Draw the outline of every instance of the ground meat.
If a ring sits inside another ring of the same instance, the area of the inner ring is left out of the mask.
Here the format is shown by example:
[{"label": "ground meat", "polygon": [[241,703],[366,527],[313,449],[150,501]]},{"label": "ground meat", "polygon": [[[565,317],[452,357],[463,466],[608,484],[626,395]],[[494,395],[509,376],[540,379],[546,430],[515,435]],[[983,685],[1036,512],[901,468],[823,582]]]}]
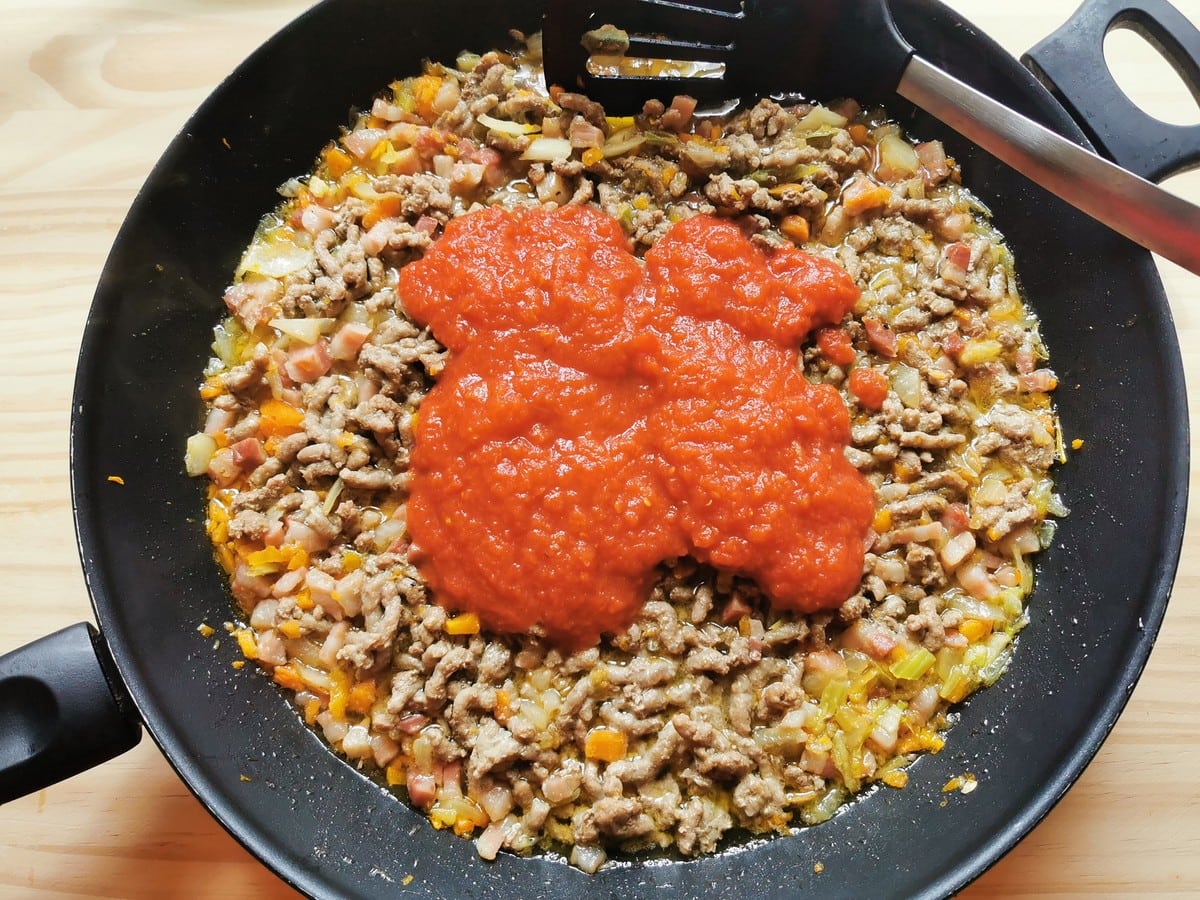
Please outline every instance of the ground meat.
[{"label": "ground meat", "polygon": [[739,782],[733,793],[734,804],[740,813],[747,818],[766,818],[782,814],[785,798],[783,789],[778,781],[766,779],[757,775],[749,774]]},{"label": "ground meat", "polygon": [[595,843],[603,836],[626,840],[637,838],[646,835],[654,829],[654,822],[644,813],[641,801],[635,798],[619,797],[602,797],[591,808],[585,810],[575,828],[582,844]]},{"label": "ground meat", "polygon": [[509,731],[490,719],[482,719],[479,724],[478,731],[473,748],[467,761],[467,776],[469,782],[476,782],[495,769],[510,765],[521,756],[522,746]]}]

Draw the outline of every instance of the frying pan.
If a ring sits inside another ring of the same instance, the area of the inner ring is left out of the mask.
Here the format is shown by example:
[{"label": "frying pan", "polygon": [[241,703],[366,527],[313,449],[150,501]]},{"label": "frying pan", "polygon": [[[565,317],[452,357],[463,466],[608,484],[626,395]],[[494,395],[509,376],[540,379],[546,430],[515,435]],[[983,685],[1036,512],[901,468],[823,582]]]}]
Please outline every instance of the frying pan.
[{"label": "frying pan", "polygon": [[[230,608],[199,520],[203,487],[181,475],[180,448],[201,414],[193,393],[223,287],[258,216],[275,202],[274,186],[305,168],[351,106],[428,57],[503,43],[508,26],[536,27],[537,8],[526,2],[492,10],[410,7],[395,30],[369,26],[390,19],[388,3],[366,1],[318,6],[250,59],[193,119],[150,178],[116,242],[89,318],[78,376],[72,428],[72,475],[81,557],[103,638],[77,628],[0,660],[0,792],[31,790],[129,744],[143,720],[181,776],[230,830],[290,883],[314,895],[393,895],[402,874],[414,874],[413,890],[463,896],[705,894],[754,883],[756,893],[943,895],[964,885],[1020,838],[1066,790],[1107,734],[1150,651],[1177,563],[1186,497],[1187,428],[1179,350],[1150,256],[1094,225],[898,103],[890,104],[914,134],[943,137],[1014,247],[1063,383],[1058,399],[1066,433],[1103,438],[1060,472],[1060,487],[1073,511],[1040,566],[1032,620],[1002,685],[970,700],[945,752],[917,762],[909,789],[871,794],[825,825],[786,839],[738,845],[718,857],[684,864],[634,860],[588,878],[550,858],[480,863],[469,843],[436,833],[421,818],[332,756],[262,677],[236,672],[194,632],[197,622],[228,619]],[[1009,103],[1077,138],[1081,135],[1047,93],[1004,53],[939,4],[907,0],[895,6],[902,29],[923,54]],[[941,805],[941,784],[968,769],[995,787],[968,803]],[[1097,21],[1131,7],[1169,45],[1162,5],[1091,3]],[[297,71],[283,60],[315,58],[328,45],[350,49],[310,72]],[[1060,33],[1069,53],[1099,52],[1094,37]],[[1155,148],[1180,137],[1161,129],[1143,133]],[[1200,56],[1195,34],[1177,30],[1193,60]],[[1142,172],[1146,159],[1125,150],[1118,161]],[[134,490],[115,490],[108,476],[122,472]],[[1122,476],[1128,472],[1155,473],[1148,482]]]}]

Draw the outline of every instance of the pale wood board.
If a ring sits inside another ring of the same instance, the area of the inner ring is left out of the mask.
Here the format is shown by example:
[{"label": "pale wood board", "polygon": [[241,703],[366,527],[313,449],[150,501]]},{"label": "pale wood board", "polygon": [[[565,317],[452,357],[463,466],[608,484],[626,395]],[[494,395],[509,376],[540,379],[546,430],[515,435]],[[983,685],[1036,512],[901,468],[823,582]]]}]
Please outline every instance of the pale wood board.
[{"label": "pale wood board", "polygon": [[[299,0],[49,0],[0,2],[0,435],[0,652],[91,616],[74,544],[67,460],[70,401],[76,353],[94,287],[113,238],[141,182],[186,118],[223,77],[259,43],[305,9]],[[1071,793],[1025,841],[966,892],[966,897],[1185,894],[1200,890],[1200,690],[1200,611],[1200,543],[1191,517],[1173,600],[1150,664],[1112,735]],[[265,898],[295,895],[226,834],[184,787],[148,738],[136,750],[91,772],[0,808],[0,897]],[[956,0],[951,4],[1017,54],[1058,26],[1075,7],[1073,0]],[[1200,122],[1196,105],[1137,42],[1118,44],[1126,86],[1155,114],[1177,121]],[[1192,392],[1200,390],[1200,279],[1164,262],[1161,271],[1176,319]],[[1200,177],[1176,178],[1171,187],[1200,202]],[[1200,23],[1200,0],[1176,0],[1187,16]],[[1115,478],[1153,477],[1153,473],[1113,472]]]}]

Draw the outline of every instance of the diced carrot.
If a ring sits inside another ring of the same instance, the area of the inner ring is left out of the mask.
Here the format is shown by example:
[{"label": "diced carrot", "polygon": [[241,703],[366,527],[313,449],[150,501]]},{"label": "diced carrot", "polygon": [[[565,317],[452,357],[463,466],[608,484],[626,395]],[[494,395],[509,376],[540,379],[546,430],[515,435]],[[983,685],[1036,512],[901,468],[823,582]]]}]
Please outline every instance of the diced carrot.
[{"label": "diced carrot", "polygon": [[353,160],[346,152],[331,144],[324,152],[324,162],[329,175],[336,179],[340,177],[353,167]]},{"label": "diced carrot", "polygon": [[357,682],[350,691],[347,706],[350,711],[365,715],[369,712],[376,699],[377,691],[376,683],[372,680]]},{"label": "diced carrot", "polygon": [[303,429],[304,417],[303,411],[274,397],[266,399],[260,407],[259,434],[263,437],[279,437],[297,433]]},{"label": "diced carrot", "polygon": [[209,400],[213,399],[221,395],[224,391],[224,384],[218,376],[211,376],[206,379],[205,383],[200,390],[200,395],[202,399]]},{"label": "diced carrot", "polygon": [[255,637],[251,630],[243,628],[235,631],[234,636],[238,643],[240,650],[247,659],[256,659],[258,655],[258,649]]},{"label": "diced carrot", "polygon": [[290,619],[278,625],[277,629],[285,638],[294,639],[301,637],[301,627],[299,622],[293,619]]},{"label": "diced carrot", "polygon": [[349,705],[351,685],[350,686],[351,677],[349,673],[340,669],[335,669],[329,673],[331,686],[330,691],[329,710],[336,720],[344,720]]},{"label": "diced carrot", "polygon": [[423,75],[416,78],[413,83],[413,92],[415,100],[417,114],[427,121],[433,121],[437,116],[433,109],[433,103],[442,85],[442,79],[434,75]]},{"label": "diced carrot", "polygon": [[389,786],[396,786],[406,783],[407,777],[405,767],[399,763],[392,763],[386,767],[386,778]]},{"label": "diced carrot", "polygon": [[866,367],[859,367],[852,371],[848,381],[850,393],[864,406],[871,409],[880,409],[886,397],[889,387],[886,375],[877,369]]},{"label": "diced carrot", "polygon": [[369,207],[363,217],[362,228],[367,231],[383,219],[398,216],[401,210],[401,197],[397,194],[386,194]]},{"label": "diced carrot", "polygon": [[292,666],[277,666],[273,672],[273,680],[286,689],[294,691],[299,691],[305,689],[305,684],[300,676]]},{"label": "diced carrot", "polygon": [[880,778],[883,783],[891,787],[898,789],[904,788],[908,782],[908,774],[904,770],[896,769],[885,772]]},{"label": "diced carrot", "polygon": [[591,730],[588,734],[585,741],[585,754],[587,758],[600,760],[609,763],[618,761],[625,756],[627,749],[627,739],[623,733],[610,728],[598,727]]},{"label": "diced carrot", "polygon": [[253,574],[269,574],[273,572],[282,572],[287,566],[291,557],[290,551],[286,551],[282,548],[268,546],[249,553],[245,556],[247,564],[255,570]]},{"label": "diced carrot", "polygon": [[920,464],[919,462],[915,465],[901,458],[894,462],[892,468],[893,479],[898,482],[905,483],[913,482],[921,473]]},{"label": "diced carrot", "polygon": [[967,618],[958,626],[958,631],[971,642],[977,641],[991,632],[992,629],[990,624],[982,620]]},{"label": "diced carrot", "polygon": [[921,751],[928,751],[936,754],[944,747],[945,741],[938,733],[927,727],[922,727],[901,738],[897,746],[897,752],[903,754]]},{"label": "diced carrot", "polygon": [[879,534],[885,533],[891,529],[893,517],[891,510],[885,508],[877,511],[872,526],[874,531]]},{"label": "diced carrot", "polygon": [[447,634],[456,636],[477,634],[480,630],[480,622],[477,614],[473,612],[466,612],[448,619],[445,624],[445,630]]},{"label": "diced carrot", "polygon": [[830,327],[818,330],[816,339],[817,345],[822,354],[832,363],[844,367],[852,364],[856,357],[852,342],[845,329]]},{"label": "diced carrot", "polygon": [[847,129],[850,136],[856,144],[865,144],[869,136],[869,131],[867,127],[861,123],[857,123],[852,125]]},{"label": "diced carrot", "polygon": [[506,723],[511,711],[511,697],[507,690],[501,689],[496,691],[496,699],[493,712],[496,720],[502,724]]},{"label": "diced carrot", "polygon": [[788,215],[782,220],[780,226],[781,232],[795,243],[801,244],[809,240],[810,234],[810,226],[807,219],[799,215]]},{"label": "diced carrot", "polygon": [[604,158],[603,151],[597,147],[592,147],[584,151],[581,158],[584,165],[589,166],[594,165]]},{"label": "diced carrot", "polygon": [[860,176],[854,179],[843,189],[842,198],[842,205],[846,213],[852,216],[857,216],[871,210],[886,206],[892,196],[891,190],[874,182],[868,178]]},{"label": "diced carrot", "polygon": [[321,710],[321,701],[317,698],[313,698],[306,703],[304,713],[305,721],[310,727],[315,725],[319,714]]}]

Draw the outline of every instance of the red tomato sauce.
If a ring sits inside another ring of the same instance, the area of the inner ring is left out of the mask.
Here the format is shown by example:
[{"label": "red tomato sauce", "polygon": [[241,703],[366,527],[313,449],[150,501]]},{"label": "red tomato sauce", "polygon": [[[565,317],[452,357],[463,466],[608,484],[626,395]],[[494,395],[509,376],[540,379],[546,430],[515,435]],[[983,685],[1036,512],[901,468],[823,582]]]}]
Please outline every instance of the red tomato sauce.
[{"label": "red tomato sauce", "polygon": [[834,387],[808,383],[799,366],[798,347],[811,329],[840,321],[859,293],[846,273],[834,264],[791,248],[764,253],[729,222],[699,216],[674,225],[639,263],[615,220],[586,207],[551,211],[481,211],[452,220],[426,256],[401,270],[400,289],[408,312],[451,350],[446,368],[420,407],[408,511],[411,557],[443,606],[476,612],[486,628],[519,633],[539,624],[556,643],[581,648],[629,625],[649,593],[658,563],[685,555],[756,579],[776,607],[808,612],[837,607],[854,592],[862,576],[864,540],[874,514],[874,492],[842,454],[849,440],[849,413]]}]

